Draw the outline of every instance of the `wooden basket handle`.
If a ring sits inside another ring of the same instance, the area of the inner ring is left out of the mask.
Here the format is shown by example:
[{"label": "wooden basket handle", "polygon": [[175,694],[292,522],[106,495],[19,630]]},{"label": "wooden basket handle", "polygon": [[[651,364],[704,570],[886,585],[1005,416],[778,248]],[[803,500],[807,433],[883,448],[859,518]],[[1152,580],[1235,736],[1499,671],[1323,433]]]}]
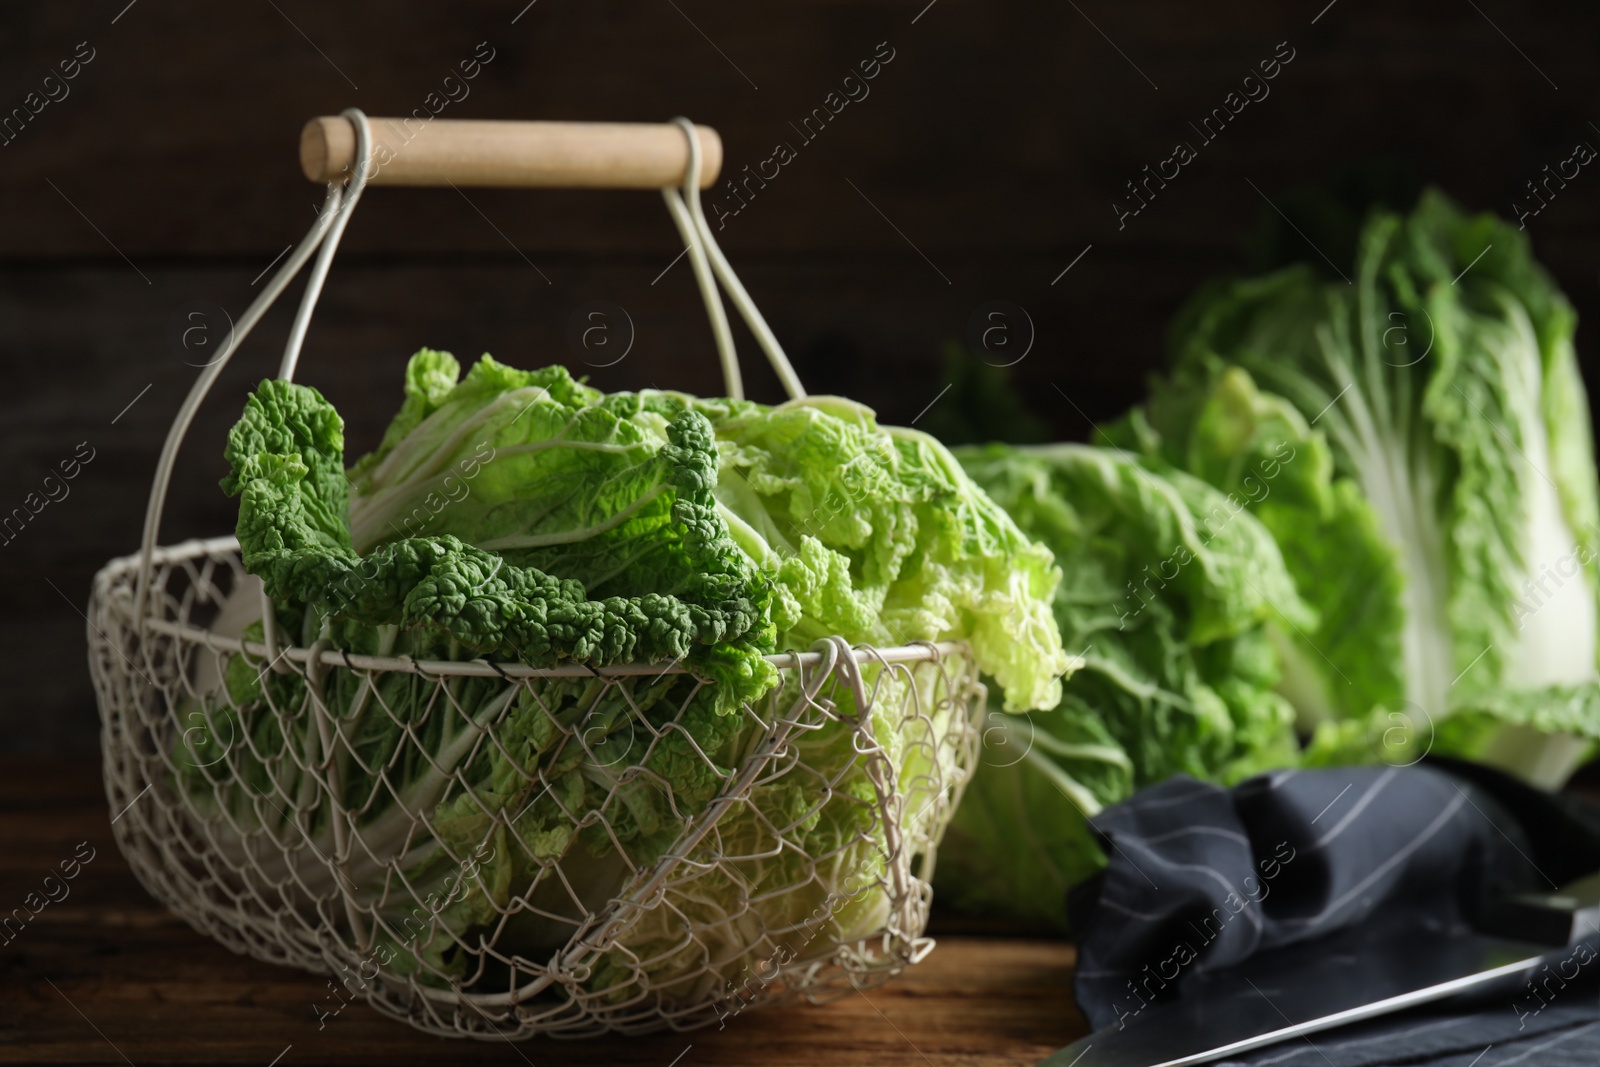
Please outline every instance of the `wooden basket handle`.
[{"label": "wooden basket handle", "polygon": [[[689,163],[685,131],[670,123],[591,123],[540,121],[421,120],[414,118],[369,118],[373,145],[369,185],[655,189],[682,184]],[[300,156],[304,176],[317,183],[346,180],[356,154],[356,135],[350,121],[342,116],[321,116],[308,122],[301,133]],[[721,139],[713,128],[696,125],[702,159],[700,188],[714,185],[722,162]]]}]

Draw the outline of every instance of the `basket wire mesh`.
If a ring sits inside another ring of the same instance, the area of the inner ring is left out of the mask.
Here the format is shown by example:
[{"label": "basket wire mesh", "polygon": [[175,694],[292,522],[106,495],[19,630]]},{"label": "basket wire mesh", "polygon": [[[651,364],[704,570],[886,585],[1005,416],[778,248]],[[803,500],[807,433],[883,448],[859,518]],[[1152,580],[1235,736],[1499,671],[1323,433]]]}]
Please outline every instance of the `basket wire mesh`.
[{"label": "basket wire mesh", "polygon": [[[815,1001],[882,982],[924,955],[935,848],[975,759],[982,689],[963,645],[920,645],[888,650],[851,649],[835,638],[808,654],[773,657],[785,681],[758,706],[745,706],[726,761],[697,747],[682,724],[709,684],[679,665],[539,669],[480,661],[428,662],[290,646],[270,661],[266,644],[230,634],[230,607],[257,597],[230,537],[158,550],[146,617],[132,614],[139,556],[114,561],[96,578],[91,611],[91,663],[104,718],[106,783],[118,842],[143,884],[167,906],[234,951],[333,975],[380,1010],[433,1032],[494,1038],[684,1029],[715,1022],[758,1002]],[[499,730],[519,707],[549,732],[543,759],[517,768],[530,807],[547,800],[561,845],[524,858],[533,877],[497,897],[477,883],[501,849],[523,847],[517,815],[477,793],[476,756],[506,750]],[[362,796],[341,787],[340,768],[370,757],[354,732],[363,702],[329,695],[365,690],[367,715],[404,716],[398,741],[358,778],[371,784]],[[674,737],[717,782],[708,800],[658,771],[652,756]],[[629,791],[648,793],[678,824],[667,848],[653,848],[632,822]],[[567,805],[547,769],[572,755],[589,787],[580,805]],[[438,830],[440,809],[481,821],[476,849]],[[470,893],[492,909],[488,920],[462,926],[448,905]],[[226,680],[242,674],[263,683],[258,699],[239,702]],[[627,711],[601,731],[591,710],[609,703]],[[614,861],[598,872],[588,842],[600,841]],[[398,771],[424,765],[424,773],[401,785]],[[471,688],[495,693],[468,709]],[[436,872],[425,884],[407,875],[418,869]],[[526,936],[530,918],[544,939]],[[667,692],[646,706],[651,687]]]},{"label": "basket wire mesh", "polygon": [[[157,547],[161,514],[177,450],[199,404],[243,337],[320,247],[279,373],[289,379],[334,249],[366,179],[361,164],[347,187],[332,185],[316,224],[255,301],[179,411],[158,465],[141,552],[109,563],[95,579],[89,613],[90,664],[102,714],[105,781],[118,844],[148,891],[197,928],[241,954],[331,975],[378,1010],[433,1033],[493,1039],[686,1029],[726,1019],[753,1004],[818,1001],[881,982],[923,957],[936,846],[975,762],[983,694],[968,648],[956,643],[855,649],[838,637],[771,659],[783,681],[766,697],[704,730],[715,686],[681,663],[538,667],[340,647],[327,636],[293,642],[231,537]],[[792,396],[804,391],[710,234],[699,206],[699,159],[694,127],[682,120],[691,148],[683,190],[662,190],[706,298],[731,396],[740,388],[716,281],[726,287]],[[366,118],[351,110],[360,161],[371,156]]]}]

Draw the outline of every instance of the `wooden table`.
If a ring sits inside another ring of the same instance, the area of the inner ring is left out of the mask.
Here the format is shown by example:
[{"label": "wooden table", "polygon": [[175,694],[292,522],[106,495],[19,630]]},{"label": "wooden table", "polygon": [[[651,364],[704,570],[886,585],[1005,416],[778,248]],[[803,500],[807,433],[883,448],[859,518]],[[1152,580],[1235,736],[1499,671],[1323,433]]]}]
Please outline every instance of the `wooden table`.
[{"label": "wooden table", "polygon": [[0,760],[0,916],[19,906],[85,840],[96,852],[60,902],[50,904],[7,943],[0,935],[0,1063],[109,1064],[239,1064],[286,1067],[318,1064],[488,1063],[506,1065],[602,1064],[695,1067],[725,1065],[861,1067],[892,1064],[962,1065],[1029,1064],[1084,1033],[1084,1024],[1068,993],[1074,951],[1068,943],[995,935],[945,919],[934,928],[940,944],[927,960],[883,988],[818,1007],[741,1014],[719,1031],[568,1042],[479,1043],[430,1037],[354,1004],[319,1030],[312,1004],[327,999],[323,978],[233,955],[161,908],[141,889],[114,846],[97,761],[30,761]]}]

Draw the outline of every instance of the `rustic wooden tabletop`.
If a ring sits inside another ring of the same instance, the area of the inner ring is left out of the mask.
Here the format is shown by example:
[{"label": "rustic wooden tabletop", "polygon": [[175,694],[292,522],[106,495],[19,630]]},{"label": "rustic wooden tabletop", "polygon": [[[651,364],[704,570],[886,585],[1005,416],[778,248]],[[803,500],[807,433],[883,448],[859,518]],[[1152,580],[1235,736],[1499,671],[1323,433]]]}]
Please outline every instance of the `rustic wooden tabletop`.
[{"label": "rustic wooden tabletop", "polygon": [[327,999],[323,978],[233,955],[157,905],[137,883],[115,847],[96,760],[0,761],[0,914],[44,900],[42,880],[68,859],[92,854],[61,900],[47,903],[20,931],[14,923],[0,934],[0,1063],[103,1064],[239,1064],[292,1067],[314,1064],[599,1064],[695,1067],[726,1065],[863,1067],[888,1064],[967,1065],[1030,1064],[1082,1034],[1085,1026],[1068,993],[1074,951],[1069,943],[985,934],[944,921],[932,956],[885,987],[817,1007],[741,1014],[720,1030],[571,1042],[478,1043],[429,1037],[356,1004],[319,1026],[313,1005]]}]

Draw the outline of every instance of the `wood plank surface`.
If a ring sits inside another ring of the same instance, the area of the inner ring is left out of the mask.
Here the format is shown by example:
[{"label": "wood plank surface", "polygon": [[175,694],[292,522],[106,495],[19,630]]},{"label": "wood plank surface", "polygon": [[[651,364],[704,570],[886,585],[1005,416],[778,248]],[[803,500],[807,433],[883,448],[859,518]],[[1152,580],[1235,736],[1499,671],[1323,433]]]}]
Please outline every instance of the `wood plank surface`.
[{"label": "wood plank surface", "polygon": [[1068,993],[1074,952],[1067,942],[963,934],[943,935],[930,957],[887,986],[821,1006],[745,1013],[727,1020],[725,1028],[644,1037],[510,1043],[442,1039],[426,1035],[355,1004],[320,1027],[312,1005],[327,1000],[324,978],[234,955],[161,909],[139,886],[114,846],[96,760],[0,761],[0,912],[18,905],[85,840],[94,851],[60,902],[50,904],[0,949],[0,1064],[213,1064],[297,1067],[313,1064],[367,1064],[630,1065],[668,1067],[930,1064],[936,1066],[1029,1064],[1081,1035],[1085,1027]]}]

